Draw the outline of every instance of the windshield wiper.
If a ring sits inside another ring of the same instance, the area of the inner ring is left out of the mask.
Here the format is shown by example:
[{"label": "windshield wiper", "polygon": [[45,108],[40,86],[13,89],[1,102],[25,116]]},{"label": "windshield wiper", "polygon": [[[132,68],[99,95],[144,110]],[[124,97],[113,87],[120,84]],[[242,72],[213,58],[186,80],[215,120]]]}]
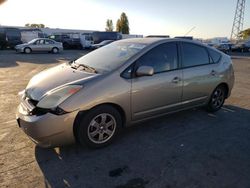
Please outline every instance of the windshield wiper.
[{"label": "windshield wiper", "polygon": [[90,66],[83,64],[77,64],[80,66],[77,68],[82,67],[83,67],[85,71],[87,69],[94,73],[97,73],[97,70],[94,68]]},{"label": "windshield wiper", "polygon": [[71,68],[76,69],[81,68],[79,67],[83,67],[84,70],[88,70],[93,73],[98,73],[96,69],[90,66],[83,64],[79,64],[74,62],[76,61],[72,61],[71,66]]}]

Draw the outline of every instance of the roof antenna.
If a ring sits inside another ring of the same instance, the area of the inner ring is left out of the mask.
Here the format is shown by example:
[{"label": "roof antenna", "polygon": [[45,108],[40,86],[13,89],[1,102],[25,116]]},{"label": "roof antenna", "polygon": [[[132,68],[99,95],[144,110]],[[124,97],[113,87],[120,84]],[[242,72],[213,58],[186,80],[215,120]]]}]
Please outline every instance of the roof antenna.
[{"label": "roof antenna", "polygon": [[196,27],[195,26],[191,28],[184,36],[186,36],[193,31]]}]

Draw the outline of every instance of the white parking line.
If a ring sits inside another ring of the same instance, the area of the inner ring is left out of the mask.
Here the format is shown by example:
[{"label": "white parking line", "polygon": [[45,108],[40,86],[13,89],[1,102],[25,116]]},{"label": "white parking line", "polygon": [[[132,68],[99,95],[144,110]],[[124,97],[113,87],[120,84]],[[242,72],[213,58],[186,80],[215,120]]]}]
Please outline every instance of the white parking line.
[{"label": "white parking line", "polygon": [[216,114],[208,113],[208,117],[209,116],[216,118],[218,116],[214,115]]},{"label": "white parking line", "polygon": [[222,107],[222,109],[230,112],[236,112],[234,110],[224,107]]}]

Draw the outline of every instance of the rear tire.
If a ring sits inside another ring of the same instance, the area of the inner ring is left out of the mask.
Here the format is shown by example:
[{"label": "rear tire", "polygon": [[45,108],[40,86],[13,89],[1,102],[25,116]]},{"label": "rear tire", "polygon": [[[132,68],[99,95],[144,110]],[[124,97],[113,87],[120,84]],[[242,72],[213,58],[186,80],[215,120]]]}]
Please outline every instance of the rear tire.
[{"label": "rear tire", "polygon": [[213,92],[210,98],[210,100],[207,106],[207,110],[210,112],[215,112],[219,110],[220,110],[224,103],[226,96],[226,91],[225,87],[224,87],[221,85],[222,86],[218,86]]},{"label": "rear tire", "polygon": [[24,53],[29,54],[32,52],[31,48],[27,47],[24,49]]},{"label": "rear tire", "polygon": [[52,53],[55,54],[59,53],[59,49],[57,47],[53,47],[55,48],[52,48]]},{"label": "rear tire", "polygon": [[79,123],[77,127],[76,132],[77,139],[81,145],[87,145],[87,147],[94,148],[100,148],[108,145],[113,141],[120,131],[120,130],[122,126],[122,119],[120,114],[116,109],[111,106],[107,105],[103,105],[95,108],[91,110],[81,117]]}]

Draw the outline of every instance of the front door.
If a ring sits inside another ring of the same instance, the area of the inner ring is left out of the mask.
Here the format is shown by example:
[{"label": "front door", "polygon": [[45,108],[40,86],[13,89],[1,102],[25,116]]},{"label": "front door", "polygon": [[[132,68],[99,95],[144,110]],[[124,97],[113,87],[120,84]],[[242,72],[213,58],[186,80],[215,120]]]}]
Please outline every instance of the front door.
[{"label": "front door", "polygon": [[181,102],[182,90],[182,71],[178,69],[179,64],[178,61],[177,44],[174,42],[168,42],[155,47],[142,56],[136,61],[135,70],[141,66],[149,66],[153,67],[154,71],[153,76],[134,77],[132,80],[131,98],[132,116],[132,120],[137,120],[158,115],[162,114],[175,109],[179,106]]},{"label": "front door", "polygon": [[30,46],[32,49],[32,51],[43,51],[44,49],[44,39],[40,39],[35,42]]}]

